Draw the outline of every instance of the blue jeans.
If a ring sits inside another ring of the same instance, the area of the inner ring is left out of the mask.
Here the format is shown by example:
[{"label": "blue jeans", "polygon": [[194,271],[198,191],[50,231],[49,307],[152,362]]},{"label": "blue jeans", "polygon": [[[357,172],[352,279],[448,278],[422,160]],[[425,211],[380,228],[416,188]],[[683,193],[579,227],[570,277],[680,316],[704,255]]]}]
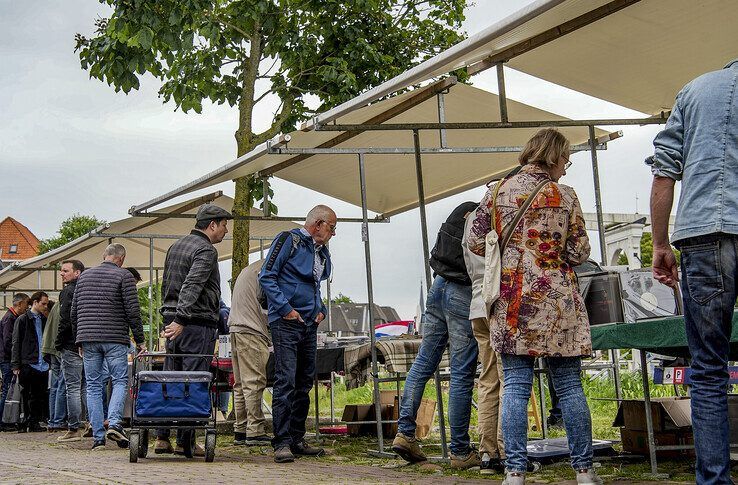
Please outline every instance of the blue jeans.
[{"label": "blue jeans", "polygon": [[112,392],[108,409],[109,426],[119,425],[121,420],[127,387],[128,375],[127,350],[128,346],[124,344],[95,342],[82,343],[84,367],[87,381],[87,403],[89,416],[93,431],[94,440],[105,440],[104,422],[105,416],[103,409],[103,385],[107,377],[104,366],[107,366],[107,370],[112,381]]},{"label": "blue jeans", "polygon": [[3,412],[5,403],[13,375],[12,371],[11,362],[0,362],[0,371],[2,374],[2,386],[0,390],[0,418]]},{"label": "blue jeans", "polygon": [[736,278],[738,274],[736,262],[738,239],[734,236],[716,234],[679,241],[681,251],[682,287],[685,317],[686,334],[691,355],[691,397],[692,421],[697,462],[696,469],[696,481],[700,484],[731,484],[729,460],[729,432],[727,394],[729,376],[727,366],[733,313],[736,300]]},{"label": "blue jeans", "polygon": [[274,437],[272,443],[275,450],[301,442],[306,432],[305,423],[309,412],[310,398],[309,394],[315,378],[317,342],[317,324],[310,322],[303,323],[296,320],[287,320],[281,319],[270,323],[274,351],[275,371],[275,378],[273,389],[272,409]]},{"label": "blue jeans", "polygon": [[[559,397],[569,446],[572,467],[577,470],[591,468],[593,458],[591,416],[584,394],[581,381],[581,357],[548,357],[547,361],[555,389]],[[525,472],[527,467],[527,442],[528,420],[527,410],[533,382],[534,357],[502,354],[505,393],[503,397],[502,428],[505,446],[507,470],[514,472]]]},{"label": "blue jeans", "polygon": [[68,412],[68,429],[73,430],[77,430],[80,426],[80,422],[82,414],[82,388],[83,360],[77,352],[65,349],[62,351],[61,366],[66,386],[66,405]]},{"label": "blue jeans", "polygon": [[447,344],[450,349],[450,364],[451,376],[448,414],[451,433],[450,450],[455,455],[466,455],[470,450],[469,425],[472,395],[478,358],[478,347],[469,318],[469,310],[471,299],[471,287],[457,284],[437,275],[428,293],[423,326],[423,338],[419,352],[406,378],[398,423],[398,431],[407,436],[415,436],[416,418],[426,384],[438,367]]},{"label": "blue jeans", "polygon": [[62,428],[65,424],[67,411],[65,379],[61,370],[61,362],[58,357],[51,355],[50,371],[49,402],[49,417],[48,426],[51,428]]}]

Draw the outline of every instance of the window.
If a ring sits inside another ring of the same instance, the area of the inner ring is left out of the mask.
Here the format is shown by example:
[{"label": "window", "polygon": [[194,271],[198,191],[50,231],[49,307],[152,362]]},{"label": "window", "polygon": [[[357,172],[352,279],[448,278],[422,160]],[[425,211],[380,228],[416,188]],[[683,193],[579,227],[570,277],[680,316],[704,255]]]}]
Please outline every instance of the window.
[{"label": "window", "polygon": [[10,245],[9,254],[17,254],[18,252],[18,245],[16,244],[12,244]]}]

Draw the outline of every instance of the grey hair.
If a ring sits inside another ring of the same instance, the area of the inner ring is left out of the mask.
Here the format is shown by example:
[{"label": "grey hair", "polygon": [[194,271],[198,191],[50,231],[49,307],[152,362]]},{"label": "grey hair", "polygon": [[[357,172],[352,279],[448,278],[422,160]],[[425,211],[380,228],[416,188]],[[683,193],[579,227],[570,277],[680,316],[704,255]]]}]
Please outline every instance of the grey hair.
[{"label": "grey hair", "polygon": [[318,205],[311,209],[308,213],[306,217],[305,224],[306,226],[315,224],[319,221],[327,221],[331,217],[335,216],[335,212],[329,207],[325,205]]},{"label": "grey hair", "polygon": [[13,298],[12,302],[14,306],[20,303],[29,299],[30,298],[28,294],[24,293],[16,293],[13,297]]},{"label": "grey hair", "polygon": [[103,254],[103,258],[111,257],[122,258],[126,257],[126,250],[124,246],[117,243],[113,243],[108,245],[105,249]]}]

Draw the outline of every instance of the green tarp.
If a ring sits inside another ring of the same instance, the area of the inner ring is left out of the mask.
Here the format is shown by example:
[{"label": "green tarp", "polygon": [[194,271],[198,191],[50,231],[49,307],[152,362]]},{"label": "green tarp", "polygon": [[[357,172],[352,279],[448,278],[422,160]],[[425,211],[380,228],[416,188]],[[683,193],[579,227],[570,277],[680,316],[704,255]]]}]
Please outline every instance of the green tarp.
[{"label": "green tarp", "polygon": [[[614,349],[629,349],[633,348],[666,355],[689,357],[683,316],[664,318],[632,323],[616,323],[591,326],[593,349],[597,350]],[[731,337],[731,359],[738,358],[738,311],[733,314],[733,327]]]}]

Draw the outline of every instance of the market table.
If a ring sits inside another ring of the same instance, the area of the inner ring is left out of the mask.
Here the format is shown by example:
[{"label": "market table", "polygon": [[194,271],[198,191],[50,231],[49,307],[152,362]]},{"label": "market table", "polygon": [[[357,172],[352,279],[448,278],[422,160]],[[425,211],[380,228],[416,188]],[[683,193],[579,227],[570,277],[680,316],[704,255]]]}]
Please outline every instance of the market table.
[{"label": "market table", "polygon": [[[641,370],[644,389],[644,402],[651,469],[653,474],[657,475],[657,469],[656,450],[677,450],[692,449],[693,445],[681,446],[657,446],[655,442],[651,410],[650,387],[647,370],[646,352],[658,353],[678,357],[689,357],[689,353],[683,315],[674,317],[661,318],[630,323],[614,323],[591,326],[591,331],[593,350],[626,349],[640,349]],[[734,311],[729,360],[738,360],[738,312]]]},{"label": "market table", "polygon": [[[674,317],[662,318],[641,321],[634,323],[616,323],[596,325],[591,326],[592,345],[594,350],[623,349],[637,349],[677,357],[689,357],[686,334],[683,315]],[[733,313],[733,327],[731,337],[731,345],[730,360],[738,360],[738,312]]]}]

